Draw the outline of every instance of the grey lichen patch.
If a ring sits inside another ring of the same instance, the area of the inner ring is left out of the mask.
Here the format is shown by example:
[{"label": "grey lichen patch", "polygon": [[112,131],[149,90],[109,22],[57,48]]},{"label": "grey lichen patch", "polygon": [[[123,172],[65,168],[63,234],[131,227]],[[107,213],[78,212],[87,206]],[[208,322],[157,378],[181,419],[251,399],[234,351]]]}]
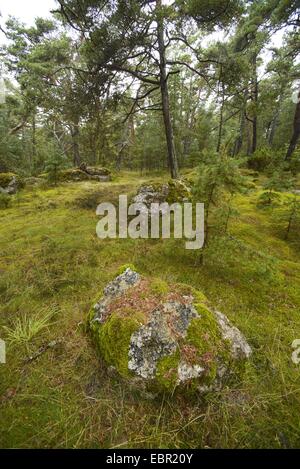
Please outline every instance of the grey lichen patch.
[{"label": "grey lichen patch", "polygon": [[184,304],[174,301],[163,304],[160,309],[154,311],[148,324],[143,326],[132,335],[130,344],[128,368],[144,378],[150,379],[154,377],[158,360],[163,357],[174,353],[177,347],[179,338],[184,338],[192,318],[198,316],[197,312],[193,306],[189,304]]},{"label": "grey lichen patch", "polygon": [[214,311],[219,325],[224,339],[229,341],[231,345],[231,349],[233,358],[238,359],[245,359],[249,358],[252,352],[250,347],[242,333],[236,327],[231,325],[228,319],[225,315],[218,311]]},{"label": "grey lichen patch", "polygon": [[160,311],[156,311],[153,315],[149,323],[134,332],[131,338],[129,352],[128,368],[133,371],[138,375],[146,379],[152,379],[155,375],[157,363],[160,358],[172,354],[176,349],[176,342],[170,334],[166,326],[164,319],[161,315]]},{"label": "grey lichen patch", "polygon": [[193,365],[190,365],[184,362],[180,362],[179,366],[178,367],[178,376],[177,383],[178,385],[187,381],[189,381],[192,379],[198,378],[204,375],[205,373],[205,368],[197,364]]},{"label": "grey lichen patch", "polygon": [[[186,336],[188,328],[192,319],[198,317],[199,317],[198,313],[196,309],[192,303],[181,303],[177,301],[171,301],[164,304],[162,309],[165,317],[171,317],[171,322],[169,326],[177,336],[184,337]],[[185,296],[183,299],[185,301],[191,302],[194,298]]]},{"label": "grey lichen patch", "polygon": [[100,301],[94,305],[94,309],[95,313],[93,321],[98,322],[104,322],[106,317],[107,308],[111,301],[116,298],[121,296],[126,290],[138,283],[140,279],[140,275],[136,272],[128,268],[123,272],[123,273],[119,275],[111,282],[104,288],[103,295]]}]

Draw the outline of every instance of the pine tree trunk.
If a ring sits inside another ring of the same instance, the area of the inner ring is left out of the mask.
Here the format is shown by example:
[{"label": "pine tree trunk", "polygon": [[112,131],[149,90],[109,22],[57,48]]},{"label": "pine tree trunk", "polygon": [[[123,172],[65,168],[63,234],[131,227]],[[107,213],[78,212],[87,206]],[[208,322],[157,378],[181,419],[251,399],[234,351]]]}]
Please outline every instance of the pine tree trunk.
[{"label": "pine tree trunk", "polygon": [[71,135],[72,135],[73,158],[73,163],[75,167],[79,167],[81,163],[81,159],[80,155],[78,138],[79,136],[79,123],[77,122],[75,122],[72,127]]},{"label": "pine tree trunk", "polygon": [[258,92],[258,87],[257,66],[257,57],[258,56],[254,55],[253,60],[253,86],[252,95],[255,106],[255,112],[252,123],[253,130],[252,135],[252,146],[251,151],[252,155],[256,151],[257,147],[257,114]]},{"label": "pine tree trunk", "polygon": [[164,32],[164,28],[163,19],[161,15],[162,11],[162,0],[156,0],[156,9],[158,18],[157,21],[157,35],[159,51],[160,61],[160,85],[162,100],[163,115],[165,130],[167,146],[168,156],[168,163],[172,178],[175,179],[178,177],[178,167],[175,149],[174,140],[173,129],[171,120],[170,109],[170,104],[168,86],[167,77],[166,62],[165,51]]},{"label": "pine tree trunk", "polygon": [[276,108],[275,113],[273,119],[271,123],[270,130],[268,138],[268,142],[271,147],[272,147],[275,134],[279,121],[279,117],[283,100],[284,96],[284,91],[283,87],[282,87],[278,102]]},{"label": "pine tree trunk", "polygon": [[296,148],[299,139],[300,133],[300,91],[298,97],[298,102],[296,106],[295,114],[294,118],[293,133],[288,150],[286,155],[285,160],[290,160],[294,151]]},{"label": "pine tree trunk", "polygon": [[35,114],[33,114],[32,123],[32,153],[30,165],[32,169],[32,164],[33,166],[35,161],[36,155],[36,118]]},{"label": "pine tree trunk", "polygon": [[219,153],[221,148],[222,139],[223,127],[223,115],[224,111],[225,99],[224,85],[222,82],[222,100],[220,112],[219,129],[218,135],[217,150],[216,148],[217,153]]},{"label": "pine tree trunk", "polygon": [[243,142],[244,131],[245,125],[245,112],[244,107],[241,111],[240,120],[240,125],[239,134],[235,142],[234,148],[233,151],[233,156],[237,156],[240,152],[242,148]]}]

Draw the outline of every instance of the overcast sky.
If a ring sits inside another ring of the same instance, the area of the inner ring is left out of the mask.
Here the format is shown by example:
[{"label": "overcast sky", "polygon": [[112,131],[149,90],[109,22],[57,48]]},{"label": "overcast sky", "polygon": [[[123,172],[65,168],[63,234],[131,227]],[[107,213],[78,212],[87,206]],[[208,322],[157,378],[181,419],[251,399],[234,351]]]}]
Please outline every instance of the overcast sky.
[{"label": "overcast sky", "polygon": [[[0,11],[1,15],[0,20],[0,24],[3,26],[9,15],[17,17],[20,21],[29,25],[33,25],[35,17],[51,17],[50,10],[54,9],[58,6],[55,0],[0,0]],[[273,37],[273,45],[278,47],[281,45],[283,32],[281,31]],[[222,40],[222,34],[214,34],[209,38]],[[4,34],[0,31],[0,43],[6,42]],[[271,58],[271,54],[265,52],[264,59],[267,62]],[[164,3],[167,3],[171,0],[163,0]],[[203,45],[205,45],[204,41]]]},{"label": "overcast sky", "polygon": [[1,21],[2,26],[9,15],[15,16],[28,25],[32,25],[34,22],[34,18],[39,16],[44,17],[50,17],[50,10],[55,8],[56,4],[55,0],[0,0],[0,11],[2,16]]}]

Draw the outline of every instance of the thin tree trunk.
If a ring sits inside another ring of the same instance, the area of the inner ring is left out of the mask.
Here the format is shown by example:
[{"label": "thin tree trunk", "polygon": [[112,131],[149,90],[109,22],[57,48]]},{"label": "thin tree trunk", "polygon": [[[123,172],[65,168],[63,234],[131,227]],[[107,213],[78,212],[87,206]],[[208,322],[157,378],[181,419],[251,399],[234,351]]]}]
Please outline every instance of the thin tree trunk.
[{"label": "thin tree trunk", "polygon": [[71,133],[72,137],[73,155],[73,163],[75,167],[79,167],[81,163],[81,159],[80,155],[78,138],[79,136],[79,125],[78,121],[73,124]]},{"label": "thin tree trunk", "polygon": [[294,151],[296,148],[299,139],[300,133],[300,93],[299,91],[298,99],[298,103],[297,103],[295,112],[293,128],[293,133],[288,150],[286,155],[285,160],[290,160]]},{"label": "thin tree trunk", "polygon": [[240,123],[239,134],[235,142],[233,152],[233,156],[237,156],[240,152],[242,148],[243,143],[243,139],[245,124],[245,112],[244,107],[241,111],[240,119]]},{"label": "thin tree trunk", "polygon": [[271,123],[270,130],[268,137],[268,142],[270,146],[272,146],[276,130],[278,125],[281,108],[284,96],[284,90],[282,89],[280,94],[278,103],[277,104],[275,113],[273,119]]},{"label": "thin tree trunk", "polygon": [[218,134],[217,151],[218,154],[220,151],[222,141],[223,125],[223,118],[225,99],[224,85],[222,82],[222,100],[220,112],[219,130]]},{"label": "thin tree trunk", "polygon": [[[251,121],[248,121],[247,126],[247,156],[249,156],[251,155],[252,147],[251,130],[252,125],[253,125]],[[250,126],[251,124],[251,128]]]},{"label": "thin tree trunk", "polygon": [[33,162],[33,165],[36,157],[36,118],[35,114],[33,114],[32,123],[32,152],[31,163],[31,168]]},{"label": "thin tree trunk", "polygon": [[162,15],[162,0],[156,0],[156,9],[158,18],[157,21],[157,34],[159,50],[160,62],[160,86],[162,99],[163,117],[164,121],[167,145],[168,157],[168,163],[172,178],[175,179],[178,177],[178,167],[175,149],[174,140],[173,130],[170,113],[170,104],[168,86],[167,78],[166,61],[165,53],[164,30],[164,25]]},{"label": "thin tree trunk", "polygon": [[257,66],[257,59],[256,55],[254,56],[253,65],[254,82],[253,97],[255,105],[255,112],[253,120],[253,132],[252,149],[252,153],[256,153],[255,152],[257,148],[257,113],[258,93],[258,87]]}]

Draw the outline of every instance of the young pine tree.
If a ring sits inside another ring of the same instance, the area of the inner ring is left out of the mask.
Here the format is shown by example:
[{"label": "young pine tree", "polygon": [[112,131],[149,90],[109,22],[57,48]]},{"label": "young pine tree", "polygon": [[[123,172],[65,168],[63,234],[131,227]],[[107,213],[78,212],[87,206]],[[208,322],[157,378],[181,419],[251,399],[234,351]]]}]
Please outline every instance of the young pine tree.
[{"label": "young pine tree", "polygon": [[230,218],[234,213],[232,204],[235,194],[240,193],[246,190],[248,181],[246,177],[242,175],[239,168],[240,162],[231,158],[226,154],[211,153],[204,156],[204,161],[200,164],[198,172],[198,178],[194,190],[194,197],[196,201],[201,202],[205,204],[205,215],[204,224],[205,238],[199,261],[202,265],[204,257],[204,251],[207,246],[211,238],[227,232]]}]

